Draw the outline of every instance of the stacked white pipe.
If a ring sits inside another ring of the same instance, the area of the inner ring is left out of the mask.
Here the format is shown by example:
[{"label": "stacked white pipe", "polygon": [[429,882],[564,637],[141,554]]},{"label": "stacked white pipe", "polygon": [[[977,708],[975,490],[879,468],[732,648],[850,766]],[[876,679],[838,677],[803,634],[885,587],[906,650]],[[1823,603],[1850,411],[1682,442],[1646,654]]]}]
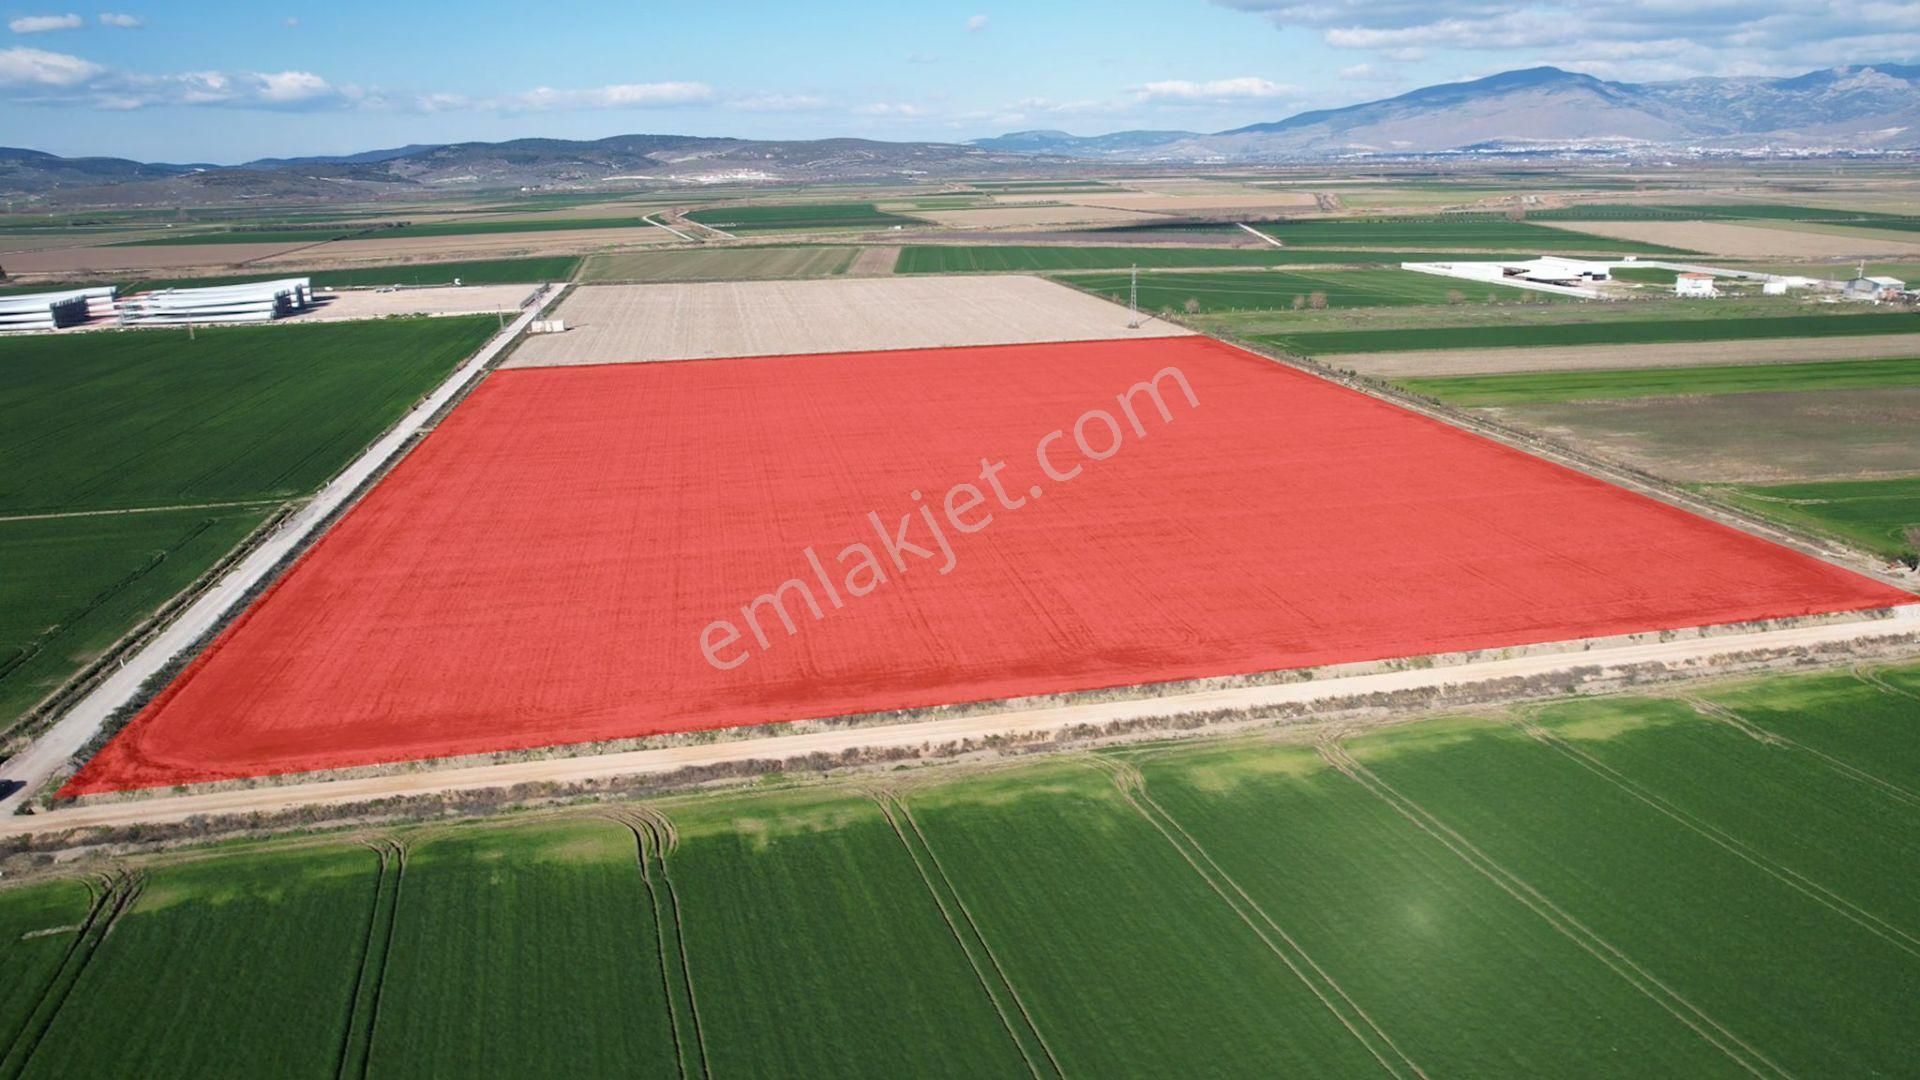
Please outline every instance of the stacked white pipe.
[{"label": "stacked white pipe", "polygon": [[121,322],[130,325],[169,325],[256,322],[268,321],[303,311],[312,305],[313,295],[309,278],[302,277],[231,285],[160,290],[131,297],[120,303]]},{"label": "stacked white pipe", "polygon": [[115,286],[100,287],[0,297],[0,331],[45,331],[83,324],[92,318],[110,316],[116,312]]}]

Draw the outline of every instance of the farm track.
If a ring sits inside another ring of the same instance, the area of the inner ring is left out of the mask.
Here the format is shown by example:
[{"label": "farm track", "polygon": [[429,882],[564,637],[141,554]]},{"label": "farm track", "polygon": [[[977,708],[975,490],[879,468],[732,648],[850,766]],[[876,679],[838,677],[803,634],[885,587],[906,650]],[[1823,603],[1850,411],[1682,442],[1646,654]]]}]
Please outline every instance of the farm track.
[{"label": "farm track", "polygon": [[1515,720],[1516,726],[1532,739],[1560,753],[1642,803],[1825,908],[1858,925],[1915,958],[1920,958],[1920,937],[1876,915],[1819,882],[1796,871],[1714,825],[1691,814],[1524,714]]},{"label": "farm track", "polygon": [[1837,757],[1756,725],[1730,708],[1698,698],[1686,697],[1686,702],[1705,716],[1726,723],[1752,738],[1770,745],[1788,747],[1812,756],[1834,771],[1848,778],[1875,788],[1909,806],[1920,807],[1920,795],[1899,784],[1857,767]]},{"label": "farm track", "polygon": [[1884,693],[1920,702],[1920,696],[1887,682],[1873,669],[1864,665],[1857,665],[1852,670],[1853,677]]},{"label": "farm track", "polygon": [[1521,877],[1504,867],[1436,816],[1399,792],[1353,757],[1337,740],[1327,739],[1317,745],[1320,755],[1330,766],[1357,783],[1615,973],[1749,1073],[1756,1076],[1788,1077],[1792,1075],[1672,988],[1624,952],[1563,909]]},{"label": "farm track", "polygon": [[890,792],[876,791],[869,793],[894,832],[901,841],[955,941],[967,958],[980,986],[1001,1019],[1004,1028],[1036,1080],[1066,1075],[1035,1021],[924,835],[904,804]]},{"label": "farm track", "polygon": [[653,912],[659,965],[679,1074],[685,1080],[712,1076],[703,1033],[679,909],[679,898],[667,868],[667,856],[678,844],[678,831],[666,816],[650,808],[638,807],[613,816],[632,833],[636,847],[636,863]]},{"label": "farm track", "polygon": [[1385,1072],[1396,1077],[1429,1076],[1309,953],[1213,859],[1203,846],[1148,793],[1144,775],[1132,764],[1098,754],[1078,759],[1109,776],[1124,800],[1163,836],[1178,854],[1345,1028],[1371,1054]]},{"label": "farm track", "polygon": [[371,842],[367,845],[379,859],[373,903],[370,909],[367,928],[335,1072],[339,1080],[363,1080],[369,1072],[385,978],[391,955],[407,851],[401,843],[390,839]]},{"label": "farm track", "polygon": [[145,886],[145,874],[116,872],[88,885],[94,900],[85,919],[75,932],[74,939],[20,1030],[11,1036],[4,1057],[0,1057],[0,1079],[13,1080],[23,1074],[63,1005],[118,921],[137,900]]},{"label": "farm track", "polygon": [[282,505],[291,500],[280,498],[266,498],[220,502],[208,502],[115,509],[37,513],[0,516],[0,524],[15,522],[132,515],[202,509],[224,509]]}]

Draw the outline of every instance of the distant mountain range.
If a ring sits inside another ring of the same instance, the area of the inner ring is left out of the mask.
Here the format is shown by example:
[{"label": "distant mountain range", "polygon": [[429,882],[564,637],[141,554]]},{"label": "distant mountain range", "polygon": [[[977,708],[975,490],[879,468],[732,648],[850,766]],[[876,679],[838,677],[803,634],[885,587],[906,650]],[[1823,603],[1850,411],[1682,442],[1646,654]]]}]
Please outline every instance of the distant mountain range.
[{"label": "distant mountain range", "polygon": [[0,192],[15,208],[105,205],[194,205],[253,198],[336,200],[433,191],[583,188],[619,181],[712,182],[867,180],[1071,172],[1087,160],[1147,166],[1196,163],[1305,161],[1357,156],[1410,157],[1443,154],[1640,154],[1686,152],[1860,153],[1920,150],[1920,65],[1875,64],[1832,68],[1791,78],[1704,78],[1634,85],[1544,66],[1420,89],[1397,97],[1218,132],[1124,131],[1084,138],[1057,131],[1023,131],[962,144],[841,139],[774,141],[663,135],[626,135],[591,141],[541,139],[407,146],[348,155],[263,159],[236,166],[148,163],[116,158],[66,158],[31,150],[0,148]]},{"label": "distant mountain range", "polygon": [[1639,84],[1607,81],[1549,66],[1512,71],[1468,82],[1429,86],[1397,97],[1214,133],[1127,131],[1085,138],[1060,132],[1026,131],[973,142],[982,148],[1134,162],[1183,162],[1293,160],[1359,155],[1393,156],[1461,152],[1517,152],[1547,150],[1756,150],[1852,152],[1920,148],[1920,66],[1879,64],[1833,68],[1790,78],[1704,78]]}]

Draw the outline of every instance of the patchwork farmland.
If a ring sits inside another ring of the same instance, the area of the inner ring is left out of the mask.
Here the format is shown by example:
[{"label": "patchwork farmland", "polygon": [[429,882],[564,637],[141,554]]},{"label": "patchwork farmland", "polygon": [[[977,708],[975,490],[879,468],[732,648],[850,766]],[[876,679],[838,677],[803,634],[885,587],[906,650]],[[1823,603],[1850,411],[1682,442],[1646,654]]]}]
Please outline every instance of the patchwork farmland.
[{"label": "patchwork farmland", "polygon": [[[8,272],[63,281],[103,267],[370,286],[326,308],[351,324],[167,331],[92,326],[0,342],[0,713],[0,881],[0,1077],[1088,1075],[1692,1076],[1903,1075],[1920,987],[1920,907],[1910,886],[1920,774],[1916,331],[1903,299],[1841,303],[1842,267],[1788,259],[1743,267],[1828,280],[1787,295],[1678,300],[1658,273],[1583,301],[1399,270],[1398,262],[1654,250],[1683,224],[1900,233],[1879,192],[1823,196],[1829,166],[1553,171],[1462,163],[1056,178],[785,183],[757,163],[690,182],[625,176],[620,191],[416,192],[362,206],[143,208],[0,232]],[[1646,189],[1680,201],[1633,244],[1573,227]],[[462,311],[504,298],[499,316],[380,319],[381,310]],[[1778,214],[1735,207],[1772,190]]]}]

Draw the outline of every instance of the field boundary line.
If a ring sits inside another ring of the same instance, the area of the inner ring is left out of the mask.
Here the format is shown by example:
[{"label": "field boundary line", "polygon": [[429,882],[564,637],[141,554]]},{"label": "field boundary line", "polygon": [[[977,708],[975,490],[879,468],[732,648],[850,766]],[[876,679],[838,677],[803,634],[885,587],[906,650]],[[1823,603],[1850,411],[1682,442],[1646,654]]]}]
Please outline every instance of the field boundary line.
[{"label": "field boundary line", "polygon": [[[868,792],[903,845],[955,941],[975,973],[979,985],[1000,1018],[1004,1028],[1036,1080],[1047,1074],[1063,1078],[1067,1075],[978,924],[968,910],[930,844],[902,800],[887,790]],[[1043,1069],[1022,1037],[1023,1029],[1038,1046],[1047,1066]],[[1018,1026],[993,988],[997,986],[1004,991],[1020,1018]],[[967,941],[969,933],[994,973],[990,977]],[[946,888],[944,895],[926,869],[929,862]],[[917,848],[907,835],[910,831],[921,847]],[[964,921],[967,934],[959,928]],[[920,857],[924,850],[926,863]]]},{"label": "field boundary line", "polygon": [[1560,753],[1637,800],[1706,839],[1773,878],[1916,958],[1920,958],[1920,938],[1863,908],[1819,882],[1775,860],[1723,830],[1681,808],[1531,718],[1520,715],[1513,722],[1523,733]]},{"label": "field boundary line", "polygon": [[1236,222],[1237,227],[1258,238],[1264,242],[1276,248],[1285,248],[1284,243],[1276,238],[1255,229],[1249,224],[1242,222]]},{"label": "field boundary line", "polygon": [[116,872],[104,878],[95,903],[49,982],[0,1061],[0,1077],[13,1080],[23,1074],[75,988],[120,919],[144,891],[146,880],[144,873]]},{"label": "field boundary line", "polygon": [[266,499],[197,503],[97,510],[53,512],[0,516],[0,524],[19,522],[141,514],[203,509],[220,509],[280,505],[295,499],[270,498]]},{"label": "field boundary line", "polygon": [[1441,820],[1370,771],[1335,738],[1321,741],[1316,748],[1327,763],[1374,795],[1554,928],[1752,1075],[1787,1078],[1791,1075],[1613,944],[1560,907],[1524,879],[1511,872]]},{"label": "field boundary line", "polygon": [[1876,788],[1900,802],[1913,806],[1920,806],[1920,795],[1893,781],[1887,780],[1818,749],[1761,727],[1725,706],[1699,698],[1689,696],[1682,699],[1698,711],[1711,718],[1727,724],[1764,743],[1791,748],[1809,754],[1843,776]]},{"label": "field boundary line", "polygon": [[[1177,821],[1147,793],[1145,775],[1134,765],[1096,754],[1077,759],[1109,777],[1123,799],[1158,832],[1205,883],[1377,1061],[1385,1072],[1398,1078],[1403,1071],[1359,1029],[1354,1017],[1378,1038],[1406,1069],[1424,1080],[1428,1076],[1317,961],[1248,894]],[[1285,949],[1278,946],[1245,910],[1249,909],[1285,943]],[[1346,1015],[1328,996],[1328,990],[1352,1009],[1353,1017]],[[1326,985],[1318,985],[1299,965],[1304,964]],[[1223,882],[1241,899],[1238,904],[1219,883]],[[1186,844],[1174,838],[1177,831]],[[1208,864],[1204,868],[1194,856]]]}]

